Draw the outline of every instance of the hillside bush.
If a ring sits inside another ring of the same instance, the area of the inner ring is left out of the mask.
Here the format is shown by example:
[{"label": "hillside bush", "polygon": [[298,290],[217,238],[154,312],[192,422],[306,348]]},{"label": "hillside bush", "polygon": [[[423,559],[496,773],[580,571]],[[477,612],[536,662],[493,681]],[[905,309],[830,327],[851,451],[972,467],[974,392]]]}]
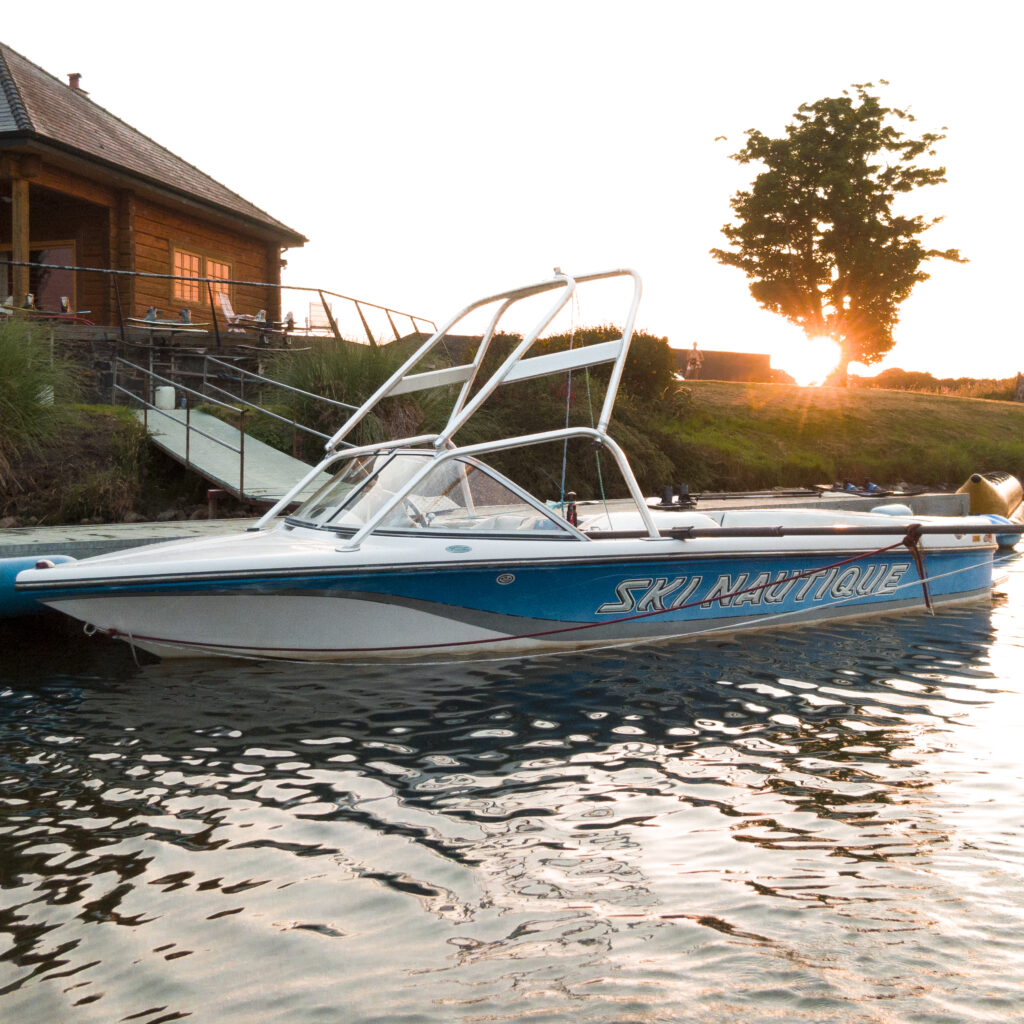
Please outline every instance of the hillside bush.
[{"label": "hillside bush", "polygon": [[1014,400],[1015,378],[937,378],[929,372],[907,371],[897,368],[891,368],[871,377],[861,377],[851,378],[851,383],[863,388],[881,388],[957,397],[1007,401]]},{"label": "hillside bush", "polygon": [[9,317],[0,317],[0,488],[7,489],[13,485],[12,467],[21,455],[39,451],[41,445],[55,434],[61,424],[65,403],[72,399],[74,391],[71,374],[64,363],[52,355],[49,345],[39,333],[28,324]]}]

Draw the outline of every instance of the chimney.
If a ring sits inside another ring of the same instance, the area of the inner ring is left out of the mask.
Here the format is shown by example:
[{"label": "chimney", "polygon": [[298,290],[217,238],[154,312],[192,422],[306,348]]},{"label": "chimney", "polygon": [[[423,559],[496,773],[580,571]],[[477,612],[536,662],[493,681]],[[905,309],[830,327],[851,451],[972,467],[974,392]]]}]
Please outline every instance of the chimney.
[{"label": "chimney", "polygon": [[71,89],[77,91],[82,91],[80,85],[81,73],[68,73],[68,84]]}]

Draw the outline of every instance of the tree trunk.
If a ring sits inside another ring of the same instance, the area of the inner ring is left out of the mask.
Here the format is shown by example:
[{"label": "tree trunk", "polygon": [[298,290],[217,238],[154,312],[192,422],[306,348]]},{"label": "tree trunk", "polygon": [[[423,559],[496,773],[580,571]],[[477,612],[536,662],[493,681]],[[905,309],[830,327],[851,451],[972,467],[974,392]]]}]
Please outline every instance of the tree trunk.
[{"label": "tree trunk", "polygon": [[824,381],[824,385],[835,387],[848,387],[848,366],[851,359],[843,357],[832,372],[828,376]]}]

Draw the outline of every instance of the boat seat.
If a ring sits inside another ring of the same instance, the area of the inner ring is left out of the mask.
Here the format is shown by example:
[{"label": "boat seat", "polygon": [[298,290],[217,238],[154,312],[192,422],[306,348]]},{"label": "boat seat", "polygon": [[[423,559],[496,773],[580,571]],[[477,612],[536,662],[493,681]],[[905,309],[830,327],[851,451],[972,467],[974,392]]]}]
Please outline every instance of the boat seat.
[{"label": "boat seat", "polygon": [[512,531],[527,528],[528,524],[522,515],[499,515],[494,517],[494,525],[490,528],[500,531]]}]

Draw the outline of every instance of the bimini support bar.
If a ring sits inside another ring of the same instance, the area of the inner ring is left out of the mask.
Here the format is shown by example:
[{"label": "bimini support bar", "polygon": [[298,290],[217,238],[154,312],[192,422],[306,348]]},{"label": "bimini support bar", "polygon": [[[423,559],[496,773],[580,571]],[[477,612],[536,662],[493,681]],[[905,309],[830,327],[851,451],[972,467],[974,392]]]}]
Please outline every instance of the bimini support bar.
[{"label": "bimini support bar", "polygon": [[[629,348],[642,291],[640,276],[630,268],[609,271],[575,277],[559,272],[549,286],[563,280],[567,288],[531,331],[463,409],[456,404],[448,423],[439,436],[439,444],[450,439],[495,391],[501,385],[513,382],[611,362],[613,365],[597,429],[606,436]],[[540,335],[569,301],[580,284],[623,276],[632,278],[634,286],[632,299],[621,339],[539,356],[524,358]]]},{"label": "bimini support bar", "polygon": [[634,292],[626,322],[623,326],[621,354],[613,365],[597,429],[603,433],[608,430],[618,389],[620,384],[634,329],[636,316],[642,293],[642,284],[640,276],[636,271],[627,269],[581,279],[577,281],[595,280],[605,277],[624,275],[630,276],[634,283]]},{"label": "bimini support bar", "polygon": [[[439,446],[451,439],[454,435],[506,379],[509,373],[521,360],[523,356],[532,346],[542,332],[569,302],[575,290],[575,283],[570,276],[558,272],[554,282],[564,284],[564,289],[534,327],[524,338],[470,401],[460,408],[457,404],[453,409],[446,425],[435,444]],[[507,302],[502,313],[513,303]]]},{"label": "bimini support bar", "polygon": [[[498,321],[510,306],[522,299],[557,288],[564,288],[568,279],[563,275],[552,280],[487,297],[474,302],[457,313],[428,339],[349,418],[325,445],[328,451],[333,450],[348,433],[383,399],[388,396],[462,381],[464,385],[459,398],[460,403],[465,400],[469,386],[483,356],[479,350],[472,364],[414,375],[410,371],[424,359],[451,331],[456,324],[478,309],[497,303],[503,304],[492,321],[485,343],[489,342]],[[458,403],[453,411],[453,415],[459,411]],[[401,440],[395,444],[405,444]]]}]

